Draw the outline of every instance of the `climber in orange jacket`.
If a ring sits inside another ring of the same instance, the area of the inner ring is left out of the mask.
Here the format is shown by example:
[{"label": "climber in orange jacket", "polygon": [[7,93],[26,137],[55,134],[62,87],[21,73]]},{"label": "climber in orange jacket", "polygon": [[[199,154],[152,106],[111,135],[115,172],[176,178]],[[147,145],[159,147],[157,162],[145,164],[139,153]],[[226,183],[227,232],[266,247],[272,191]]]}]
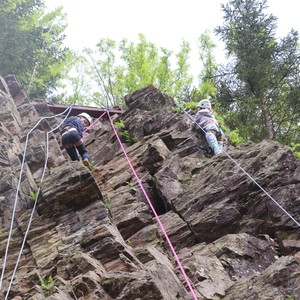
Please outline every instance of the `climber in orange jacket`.
[{"label": "climber in orange jacket", "polygon": [[92,169],[89,160],[90,158],[88,153],[83,142],[83,136],[84,128],[90,126],[92,122],[92,118],[89,114],[82,112],[78,116],[74,117],[70,117],[65,120],[62,125],[62,129],[61,133],[62,137],[62,145],[66,150],[72,161],[80,161],[77,150],[82,158],[83,164],[91,170]]}]

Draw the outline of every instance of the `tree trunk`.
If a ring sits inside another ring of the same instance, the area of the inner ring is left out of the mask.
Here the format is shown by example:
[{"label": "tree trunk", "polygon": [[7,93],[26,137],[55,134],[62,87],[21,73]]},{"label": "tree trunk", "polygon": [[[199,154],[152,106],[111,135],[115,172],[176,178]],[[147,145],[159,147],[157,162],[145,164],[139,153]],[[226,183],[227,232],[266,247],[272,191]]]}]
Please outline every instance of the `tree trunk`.
[{"label": "tree trunk", "polygon": [[271,141],[272,140],[275,138],[275,134],[274,129],[271,118],[265,98],[263,98],[261,99],[262,109],[263,117],[264,119],[264,123],[266,127],[268,133],[268,137]]}]

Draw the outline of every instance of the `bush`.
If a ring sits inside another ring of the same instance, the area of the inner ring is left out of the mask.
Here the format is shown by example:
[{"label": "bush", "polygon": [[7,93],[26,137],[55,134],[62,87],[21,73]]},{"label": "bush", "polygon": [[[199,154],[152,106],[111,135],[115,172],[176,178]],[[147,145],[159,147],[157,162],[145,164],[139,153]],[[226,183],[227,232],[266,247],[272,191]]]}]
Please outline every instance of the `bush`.
[{"label": "bush", "polygon": [[290,148],[291,150],[294,154],[296,158],[300,159],[300,144],[295,143],[291,143],[291,147]]}]

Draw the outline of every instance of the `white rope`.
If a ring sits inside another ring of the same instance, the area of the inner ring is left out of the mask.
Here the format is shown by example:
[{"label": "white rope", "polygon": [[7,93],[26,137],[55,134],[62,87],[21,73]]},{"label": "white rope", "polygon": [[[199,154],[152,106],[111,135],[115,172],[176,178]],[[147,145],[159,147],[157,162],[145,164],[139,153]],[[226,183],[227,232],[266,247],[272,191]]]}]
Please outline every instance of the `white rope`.
[{"label": "white rope", "polygon": [[[46,148],[46,156],[43,173],[42,174],[42,178],[41,183],[42,183],[47,165],[48,157],[48,139],[49,133],[51,133],[59,127],[68,116],[73,108],[70,106],[63,112],[53,116],[45,117],[40,118],[40,119],[27,134],[25,144],[23,156],[20,173],[19,178],[14,204],[12,216],[10,227],[5,254],[3,262],[2,272],[0,282],[0,292],[1,290],[2,284],[4,276],[7,260],[9,246],[11,238],[12,231],[18,199],[18,196],[20,188],[23,170],[24,168],[26,154],[28,143],[28,139],[29,135],[39,124],[42,120],[54,118],[58,116],[62,115],[69,110],[66,116],[60,124],[53,129],[47,133]],[[6,296],[5,300],[7,299],[17,268],[20,259],[25,243],[29,229],[35,209],[37,203],[37,199],[40,191],[40,185],[37,192],[36,196],[36,200],[32,211],[30,219],[23,241],[15,267]]]},{"label": "white rope", "polygon": [[[239,167],[241,171],[251,179],[267,196],[284,212],[298,227],[300,227],[300,223],[289,213],[267,192],[249,173],[245,171],[243,167],[232,158],[225,150],[226,149],[222,149],[223,153],[225,153],[230,160]],[[176,103],[175,103],[183,112],[187,114],[192,121],[195,119],[192,116]],[[203,132],[204,133],[205,133],[204,129],[197,123],[195,123]]]}]

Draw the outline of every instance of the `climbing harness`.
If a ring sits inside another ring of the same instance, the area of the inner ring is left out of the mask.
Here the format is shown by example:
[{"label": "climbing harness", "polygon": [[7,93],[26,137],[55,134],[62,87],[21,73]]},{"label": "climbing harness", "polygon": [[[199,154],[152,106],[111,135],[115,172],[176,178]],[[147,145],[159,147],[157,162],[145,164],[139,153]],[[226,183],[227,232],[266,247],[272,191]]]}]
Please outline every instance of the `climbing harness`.
[{"label": "climbing harness", "polygon": [[45,117],[40,118],[39,120],[27,134],[25,143],[23,156],[19,178],[13,209],[10,227],[7,243],[5,254],[3,262],[2,272],[0,280],[0,292],[1,289],[5,271],[8,253],[12,232],[14,221],[19,192],[21,184],[23,170],[24,168],[26,154],[28,143],[28,139],[30,134],[39,124],[42,120],[46,119],[50,119],[65,114],[68,110],[67,114],[61,123],[53,129],[47,132],[46,137],[46,156],[42,175],[38,189],[36,195],[34,204],[24,236],[20,251],[15,265],[6,295],[4,300],[7,300],[17,269],[25,244],[31,223],[32,223],[33,215],[35,211],[36,207],[38,201],[37,201],[44,178],[45,173],[46,171],[49,154],[49,133],[51,133],[61,126],[63,122],[68,116],[72,109],[72,105],[63,112],[59,114],[53,116]]},{"label": "climbing harness", "polygon": [[75,146],[76,147],[81,146],[79,145],[83,144],[83,140],[81,138],[81,140],[73,144],[67,144],[63,145],[64,150],[65,149],[69,149]]},{"label": "climbing harness", "polygon": [[68,133],[73,131],[77,131],[77,129],[73,127],[67,126],[68,127],[64,127],[62,131],[62,135],[61,133],[62,136]]},{"label": "climbing harness", "polygon": [[217,140],[218,141],[222,141],[223,139],[221,132],[215,131],[217,130],[209,129],[211,130],[207,130],[207,131],[212,133],[216,136]]},{"label": "climbing harness", "polygon": [[[245,171],[245,169],[230,156],[225,149],[222,149],[222,153],[224,153],[240,170],[260,189],[275,203],[275,205],[283,211],[298,227],[300,227],[300,223],[289,213],[267,192],[249,173]],[[184,113],[188,115],[188,116],[193,122],[193,118],[187,111],[186,113],[185,109],[180,106],[175,102],[175,105],[179,107]],[[204,129],[198,124],[196,123],[197,126],[205,133]]]}]

